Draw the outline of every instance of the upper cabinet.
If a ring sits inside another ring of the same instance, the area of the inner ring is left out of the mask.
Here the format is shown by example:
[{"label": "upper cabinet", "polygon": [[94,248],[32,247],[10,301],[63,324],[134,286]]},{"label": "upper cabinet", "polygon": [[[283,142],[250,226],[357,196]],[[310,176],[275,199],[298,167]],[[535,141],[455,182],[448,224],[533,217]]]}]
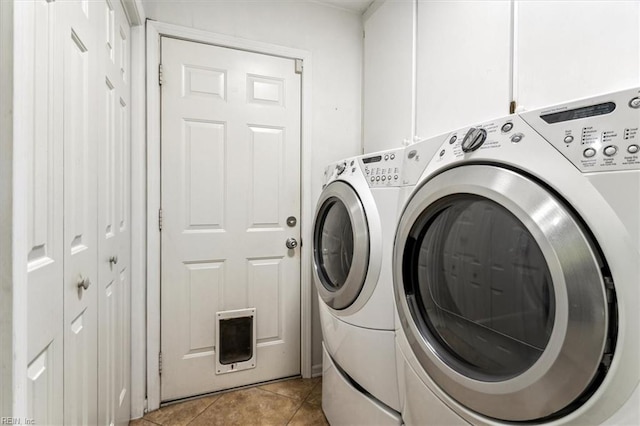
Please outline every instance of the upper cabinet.
[{"label": "upper cabinet", "polygon": [[414,4],[410,1],[387,1],[379,5],[378,9],[365,18],[364,27],[365,34],[364,43],[364,87],[363,124],[364,152],[372,152],[401,146],[404,139],[411,138],[413,130],[413,87],[414,51],[413,47],[414,27]]},{"label": "upper cabinet", "polygon": [[365,20],[364,150],[368,152],[395,147],[404,139],[427,138],[461,127],[509,114],[512,100],[518,112],[640,85],[640,1],[575,0],[565,1],[446,1],[425,0],[403,1],[387,0],[375,3]]},{"label": "upper cabinet", "polygon": [[516,1],[515,6],[515,21],[514,94],[519,110],[529,110],[570,100],[587,97],[640,85],[640,1]]},{"label": "upper cabinet", "polygon": [[417,5],[417,23],[416,136],[423,138],[437,135],[473,123],[480,122],[509,113],[510,93],[511,23],[511,4],[507,1],[419,1]]}]

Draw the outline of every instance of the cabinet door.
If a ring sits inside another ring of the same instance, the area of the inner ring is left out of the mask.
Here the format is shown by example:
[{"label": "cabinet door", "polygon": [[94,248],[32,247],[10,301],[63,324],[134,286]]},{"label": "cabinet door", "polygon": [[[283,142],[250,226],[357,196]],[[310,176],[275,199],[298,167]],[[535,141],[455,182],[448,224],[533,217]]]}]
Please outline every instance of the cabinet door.
[{"label": "cabinet door", "polygon": [[401,146],[403,139],[410,139],[413,135],[413,84],[412,80],[414,64],[413,46],[414,8],[414,1],[395,2],[386,0],[365,22],[364,57],[364,111],[363,124],[364,152],[368,153]]},{"label": "cabinet door", "polygon": [[459,2],[455,1],[419,1],[417,12],[417,71],[416,94],[417,98],[416,137],[429,137],[467,125],[484,121],[509,113],[511,85],[510,77],[511,33],[511,3],[506,1]]},{"label": "cabinet door", "polygon": [[520,109],[529,110],[565,101],[592,96],[640,85],[640,1],[610,1],[516,1],[515,98]]}]

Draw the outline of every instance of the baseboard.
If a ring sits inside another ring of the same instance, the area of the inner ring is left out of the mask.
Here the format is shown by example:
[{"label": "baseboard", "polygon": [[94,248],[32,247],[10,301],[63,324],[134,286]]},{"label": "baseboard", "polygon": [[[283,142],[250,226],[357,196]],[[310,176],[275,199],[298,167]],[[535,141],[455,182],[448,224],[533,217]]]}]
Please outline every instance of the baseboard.
[{"label": "baseboard", "polygon": [[317,364],[312,366],[312,370],[311,375],[313,378],[322,376],[322,364]]}]

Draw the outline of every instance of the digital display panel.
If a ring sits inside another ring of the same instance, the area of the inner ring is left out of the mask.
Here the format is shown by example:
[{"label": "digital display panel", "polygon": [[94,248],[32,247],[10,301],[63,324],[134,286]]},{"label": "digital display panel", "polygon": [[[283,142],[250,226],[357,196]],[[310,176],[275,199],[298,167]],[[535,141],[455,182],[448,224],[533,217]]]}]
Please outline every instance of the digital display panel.
[{"label": "digital display panel", "polygon": [[616,107],[616,104],[612,102],[608,102],[564,111],[548,114],[539,116],[545,121],[550,124],[591,117],[601,115],[608,114],[614,111]]},{"label": "digital display panel", "polygon": [[372,163],[381,161],[382,160],[382,156],[373,156],[375,157],[363,158],[363,160],[362,160],[364,164]]}]

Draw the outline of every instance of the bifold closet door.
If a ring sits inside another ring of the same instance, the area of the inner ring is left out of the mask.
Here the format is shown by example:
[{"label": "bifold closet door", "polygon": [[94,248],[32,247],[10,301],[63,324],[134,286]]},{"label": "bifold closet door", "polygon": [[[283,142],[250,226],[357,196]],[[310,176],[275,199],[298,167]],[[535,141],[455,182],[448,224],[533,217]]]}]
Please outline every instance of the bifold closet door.
[{"label": "bifold closet door", "polygon": [[64,228],[64,320],[64,423],[69,425],[97,423],[97,343],[98,339],[97,326],[98,310],[97,241],[96,235],[97,221],[96,175],[98,135],[96,127],[98,91],[97,77],[98,73],[98,50],[95,27],[97,22],[93,2],[56,2],[55,23],[58,43],[54,48],[58,61],[62,61],[62,74],[61,79],[63,104],[54,106],[62,109]]},{"label": "bifold closet door", "polygon": [[29,53],[25,62],[21,95],[32,99],[15,115],[20,118],[29,152],[27,157],[28,243],[28,352],[27,379],[28,417],[38,424],[128,424],[130,408],[130,292],[129,277],[130,235],[129,226],[130,190],[129,131],[130,127],[129,92],[129,24],[119,1],[48,1],[16,2],[16,9],[23,25],[21,29],[22,49]]},{"label": "bifold closet door", "polygon": [[99,342],[98,346],[99,386],[99,425],[127,424],[130,416],[130,230],[129,222],[130,200],[130,77],[130,28],[120,1],[97,1],[96,13],[99,17],[98,42],[100,48],[98,85],[99,85],[98,107],[100,111],[96,125],[100,132],[98,140],[98,264]]}]

